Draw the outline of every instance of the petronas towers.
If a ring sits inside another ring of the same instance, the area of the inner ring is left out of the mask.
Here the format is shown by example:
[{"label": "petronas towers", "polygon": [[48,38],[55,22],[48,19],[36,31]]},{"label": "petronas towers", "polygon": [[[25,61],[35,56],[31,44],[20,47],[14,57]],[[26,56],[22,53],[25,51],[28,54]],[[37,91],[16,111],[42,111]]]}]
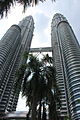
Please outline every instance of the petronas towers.
[{"label": "petronas towers", "polygon": [[[16,93],[14,88],[17,81],[16,82],[16,78],[15,75],[17,71],[21,64],[25,64],[23,63],[27,62],[23,59],[22,55],[25,51],[28,52],[30,47],[33,34],[34,24],[33,19],[31,16],[27,17],[20,22],[19,25],[12,25],[3,37],[0,42],[0,112],[11,111],[15,111],[16,109],[16,107],[20,91],[21,90],[19,88],[16,88],[16,92],[17,91]],[[20,85],[22,82],[23,81],[20,81]]]},{"label": "petronas towers", "polygon": [[[57,104],[57,110],[60,117],[60,120],[64,120],[64,117],[67,116],[71,118],[71,120],[80,120],[80,47],[78,42],[71,27],[66,19],[63,15],[59,14],[55,14],[52,20],[51,27],[51,41],[52,49],[53,63],[55,67],[56,71],[56,79],[58,87],[59,87],[60,93],[61,106],[60,108]],[[15,73],[16,75],[17,70],[20,66],[22,64],[26,63],[26,60],[23,59],[22,55],[25,51],[28,53],[30,49],[31,42],[33,34],[34,26],[34,22],[32,17],[30,16],[29,16],[24,19],[17,25],[12,25],[8,30],[1,40],[0,43],[0,112],[11,111],[15,111],[20,91],[20,87],[16,88],[16,90],[13,88],[15,88],[16,80]],[[20,86],[22,83],[22,81],[20,81]]]},{"label": "petronas towers", "polygon": [[70,115],[72,120],[80,120],[80,46],[77,40],[71,27],[68,22],[64,16],[60,14],[56,14],[53,18],[51,26],[52,31],[51,32],[51,37],[53,52],[54,63],[56,70],[56,77],[57,83],[61,92],[60,98],[61,100],[61,108],[57,109],[60,111],[61,116],[65,116],[63,115],[68,114]]}]

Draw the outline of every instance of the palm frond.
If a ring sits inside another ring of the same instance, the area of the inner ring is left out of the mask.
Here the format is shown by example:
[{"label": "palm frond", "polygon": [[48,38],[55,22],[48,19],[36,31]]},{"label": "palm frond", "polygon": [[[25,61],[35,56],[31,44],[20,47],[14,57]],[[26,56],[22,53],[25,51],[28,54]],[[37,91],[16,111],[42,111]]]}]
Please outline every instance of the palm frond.
[{"label": "palm frond", "polygon": [[[25,9],[29,6],[34,6],[37,5],[39,2],[43,2],[47,0],[0,0],[0,15],[2,19],[5,13],[6,17],[8,13],[11,8],[11,6],[15,4],[16,2],[22,5],[24,9],[23,11],[25,12]],[[56,0],[51,0],[54,1]]]},{"label": "palm frond", "polygon": [[[39,112],[35,114],[39,114],[38,116],[39,118],[40,114],[42,105],[43,102],[47,105],[49,106],[50,110],[51,113],[50,115],[52,118],[53,116],[53,115],[51,116],[51,114],[52,114],[56,112],[53,111],[56,111],[56,102],[60,103],[59,102],[59,96],[58,98],[59,94],[58,89],[56,82],[55,75],[55,68],[49,64],[48,66],[43,64],[45,64],[42,59],[42,61],[41,61],[36,57],[31,54],[29,55],[28,56],[28,61],[26,65],[26,73],[24,79],[24,81],[22,87],[22,96],[25,96],[26,98],[26,105],[30,107],[31,109],[36,100],[36,107],[35,109],[37,112],[37,108],[39,105],[39,109],[38,109],[40,112]],[[45,110],[43,110],[43,118],[46,118],[45,114],[46,114]],[[29,76],[32,76],[30,75],[33,74],[32,77],[30,77],[30,80],[28,80]],[[47,57],[48,58],[49,58],[48,54]],[[49,61],[47,60],[47,62],[51,62]],[[24,65],[23,68],[25,68]],[[22,69],[21,69],[22,71],[24,70]],[[33,114],[33,109],[32,112]],[[56,118],[54,119],[56,120]],[[43,106],[44,108],[44,105]]]}]

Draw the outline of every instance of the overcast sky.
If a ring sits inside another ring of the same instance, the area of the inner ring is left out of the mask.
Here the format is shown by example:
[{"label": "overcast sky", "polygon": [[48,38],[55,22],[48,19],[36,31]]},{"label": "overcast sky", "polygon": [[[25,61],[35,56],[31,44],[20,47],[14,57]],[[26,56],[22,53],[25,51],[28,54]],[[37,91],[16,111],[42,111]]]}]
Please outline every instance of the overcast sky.
[{"label": "overcast sky", "polygon": [[[40,47],[47,46],[47,47],[51,46],[50,33],[51,35],[51,21],[55,13],[60,13],[64,15],[65,16],[72,27],[77,38],[80,44],[80,0],[56,0],[55,4],[54,1],[52,4],[51,0],[46,0],[46,2],[42,3],[38,3],[40,4],[35,7],[29,8],[28,8],[25,14],[22,14],[22,10],[23,8],[18,3],[17,7],[12,8],[8,16],[8,18],[3,18],[5,19],[0,20],[0,40],[1,38],[7,30],[12,24],[18,24],[19,22],[20,21],[25,17],[29,15],[32,15],[34,19],[35,25],[34,36],[32,42],[31,47]],[[17,110],[22,111],[27,109],[25,107],[24,109],[25,104],[24,99],[22,103],[22,101],[21,97],[19,101]]]}]

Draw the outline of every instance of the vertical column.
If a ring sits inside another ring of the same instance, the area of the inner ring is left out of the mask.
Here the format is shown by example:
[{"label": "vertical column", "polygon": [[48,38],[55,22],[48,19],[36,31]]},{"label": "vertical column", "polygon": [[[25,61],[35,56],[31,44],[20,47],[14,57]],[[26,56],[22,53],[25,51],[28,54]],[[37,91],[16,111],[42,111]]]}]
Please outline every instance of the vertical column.
[{"label": "vertical column", "polygon": [[20,37],[20,28],[16,25],[15,25],[11,26],[11,27],[6,33],[3,37],[0,42],[0,71],[7,58],[10,52],[10,51],[19,37]]},{"label": "vertical column", "polygon": [[80,119],[80,101],[79,103],[80,97],[80,47],[76,38],[71,28],[68,23],[63,22],[59,24],[58,29],[59,37],[61,41],[63,53],[64,55],[65,64],[67,77],[68,95],[69,97],[69,105],[72,118],[74,120]]},{"label": "vertical column", "polygon": [[[17,69],[18,71],[18,67],[19,68],[21,64],[25,64],[27,59],[25,59],[24,60],[23,55],[25,52],[28,53],[30,48],[31,43],[33,35],[34,26],[34,22],[32,16],[29,16],[25,18],[19,23],[19,27],[21,28],[21,41],[22,39],[21,45],[21,49],[18,55],[18,59],[17,57],[16,62],[14,68],[15,70],[15,66],[18,65]],[[9,111],[11,111],[16,110],[17,100],[18,102],[19,95],[21,88],[22,80],[23,79],[19,80],[19,82],[16,88],[16,90],[12,89],[12,91],[8,102],[7,109]],[[14,76],[13,80],[14,78],[16,82],[15,81],[14,87],[17,83],[16,79],[17,80]],[[13,72],[11,73],[14,73],[14,69]]]},{"label": "vertical column", "polygon": [[53,53],[54,65],[56,69],[56,79],[58,87],[59,87],[60,93],[61,106],[60,109],[57,105],[58,108],[57,109],[59,113],[59,115],[61,118],[61,120],[64,119],[65,116],[68,116],[68,111],[67,100],[66,85],[66,79],[64,67],[63,54],[61,48],[60,41],[59,40],[58,31],[57,27],[61,20],[66,21],[66,20],[63,16],[63,20],[62,17],[61,18],[60,14],[56,14],[53,18],[51,26],[51,38]]},{"label": "vertical column", "polygon": [[0,73],[0,110],[1,112],[5,111],[5,108],[7,104],[10,93],[10,89],[11,89],[13,83],[12,82],[14,81],[9,81],[9,76],[12,70],[12,67],[14,63],[14,59],[17,57],[15,56],[13,60],[13,57],[15,52],[21,41],[21,36],[20,38],[21,32],[20,28],[16,25],[14,25],[10,27],[10,28],[6,33],[0,42],[1,42],[0,47],[1,51],[0,52],[0,62],[1,60],[0,64],[1,62],[0,66],[1,64]]},{"label": "vertical column", "polygon": [[[56,68],[57,73],[56,78],[59,84],[58,83],[59,89],[61,85],[61,93],[63,97],[64,98],[66,99],[67,97],[67,101],[66,102],[70,111],[69,110],[72,119],[75,120],[79,120],[80,118],[80,47],[77,40],[71,27],[68,22],[65,18],[65,17],[60,14],[56,14],[53,18],[52,25],[52,45],[54,53],[53,52],[55,66]],[[65,94],[65,95],[62,94],[62,90]],[[67,106],[64,103],[65,107]],[[62,80],[59,79],[63,78],[62,79]],[[62,75],[63,77],[60,76]],[[62,88],[64,87],[65,89]],[[56,50],[56,54],[55,52]],[[63,83],[64,81],[64,85]],[[61,100],[62,102],[62,99]]]}]

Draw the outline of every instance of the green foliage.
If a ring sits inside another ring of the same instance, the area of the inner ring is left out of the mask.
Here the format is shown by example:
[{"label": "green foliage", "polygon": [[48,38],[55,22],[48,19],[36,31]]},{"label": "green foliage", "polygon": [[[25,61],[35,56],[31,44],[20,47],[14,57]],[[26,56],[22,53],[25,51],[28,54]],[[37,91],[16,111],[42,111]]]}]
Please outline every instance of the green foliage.
[{"label": "green foliage", "polygon": [[80,103],[80,99],[78,99],[78,103]]},{"label": "green foliage", "polygon": [[64,120],[70,120],[68,116],[65,116]]},{"label": "green foliage", "polygon": [[[45,55],[41,61],[36,57],[31,54],[28,57],[27,63],[26,66],[26,70],[24,79],[22,87],[22,96],[25,96],[26,98],[26,105],[29,106],[29,107],[32,112],[31,117],[32,115],[32,120],[35,120],[37,116],[38,118],[38,120],[44,119],[45,118],[46,120],[46,106],[48,106],[49,112],[50,113],[49,116],[51,120],[53,120],[53,117],[56,120],[57,120],[56,103],[56,102],[60,102],[59,99],[58,88],[56,84],[55,73],[55,68],[53,67],[51,58],[47,53],[46,57]],[[43,114],[43,116],[41,119],[41,114]],[[29,118],[30,110],[29,112],[28,116]],[[43,107],[43,112],[42,110]],[[23,68],[25,68],[24,66]]]},{"label": "green foliage", "polygon": [[23,57],[25,59],[27,59],[29,55],[28,53],[24,52]]},{"label": "green foliage", "polygon": [[[6,16],[7,16],[9,9],[10,11],[11,6],[16,5],[15,3],[19,3],[19,4],[23,5],[23,9],[24,7],[23,12],[25,12],[26,7],[30,6],[34,6],[38,4],[39,2],[43,2],[47,0],[0,0],[0,13],[1,19],[4,15],[4,12]],[[51,0],[54,1],[56,0]]]},{"label": "green foliage", "polygon": [[19,69],[16,73],[16,76],[18,79],[22,78],[26,69],[26,64],[22,64]]},{"label": "green foliage", "polygon": [[47,53],[45,56],[44,54],[42,61],[46,63],[48,62],[50,64],[54,63],[53,62],[52,56],[51,58]]}]

